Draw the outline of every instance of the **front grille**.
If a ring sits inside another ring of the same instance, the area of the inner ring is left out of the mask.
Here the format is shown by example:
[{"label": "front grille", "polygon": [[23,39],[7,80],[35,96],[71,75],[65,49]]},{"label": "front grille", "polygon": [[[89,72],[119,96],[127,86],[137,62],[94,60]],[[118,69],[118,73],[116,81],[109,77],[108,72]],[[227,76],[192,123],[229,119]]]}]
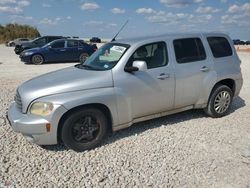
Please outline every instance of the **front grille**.
[{"label": "front grille", "polygon": [[22,103],[20,95],[18,91],[17,90],[14,100],[16,103],[17,107],[21,110],[22,110]]}]

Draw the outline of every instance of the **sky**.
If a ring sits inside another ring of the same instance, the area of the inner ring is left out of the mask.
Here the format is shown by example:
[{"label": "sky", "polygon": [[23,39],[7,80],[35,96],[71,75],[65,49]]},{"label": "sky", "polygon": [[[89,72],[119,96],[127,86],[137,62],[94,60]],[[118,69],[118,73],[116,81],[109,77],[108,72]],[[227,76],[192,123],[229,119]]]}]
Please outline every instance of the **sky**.
[{"label": "sky", "polygon": [[40,31],[41,35],[52,35],[75,36],[83,38],[87,38],[95,36],[102,38],[112,38],[126,21],[129,20],[127,25],[120,35],[119,38],[126,38],[149,35],[155,35],[167,33],[200,32],[220,31],[228,33],[234,39],[250,40],[250,0],[96,0],[94,1],[90,0],[0,0],[0,24],[4,25],[10,23],[28,24],[36,27]]}]

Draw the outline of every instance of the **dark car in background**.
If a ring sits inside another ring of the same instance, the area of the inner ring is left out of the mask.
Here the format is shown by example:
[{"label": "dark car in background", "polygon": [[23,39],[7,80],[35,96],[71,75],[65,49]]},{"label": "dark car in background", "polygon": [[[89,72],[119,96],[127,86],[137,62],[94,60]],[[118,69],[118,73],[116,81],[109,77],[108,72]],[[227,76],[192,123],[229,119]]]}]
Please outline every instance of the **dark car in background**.
[{"label": "dark car in background", "polygon": [[245,45],[246,43],[246,42],[239,39],[234,39],[236,40],[233,40],[234,45]]},{"label": "dark car in background", "polygon": [[101,43],[101,39],[97,37],[92,37],[90,40],[90,42],[95,43]]},{"label": "dark car in background", "polygon": [[92,45],[86,43],[82,40],[76,39],[58,39],[40,48],[35,48],[23,51],[20,55],[21,62],[22,61],[26,63],[32,63],[37,65],[42,64],[46,62],[83,62],[93,53],[97,50],[97,46],[95,45],[96,44]]},{"label": "dark car in background", "polygon": [[65,38],[61,36],[42,36],[44,37],[40,37],[28,42],[20,44],[21,45],[16,45],[14,50],[16,54],[20,54],[21,52],[25,50],[34,48],[41,47],[55,40]]}]

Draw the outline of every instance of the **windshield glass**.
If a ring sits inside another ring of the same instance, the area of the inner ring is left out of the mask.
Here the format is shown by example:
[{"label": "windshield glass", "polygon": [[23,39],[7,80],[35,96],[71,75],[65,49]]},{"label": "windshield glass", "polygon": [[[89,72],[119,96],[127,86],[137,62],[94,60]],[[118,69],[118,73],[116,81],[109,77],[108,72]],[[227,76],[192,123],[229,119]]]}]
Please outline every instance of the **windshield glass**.
[{"label": "windshield glass", "polygon": [[111,69],[115,66],[126,51],[129,47],[129,45],[125,44],[111,43],[107,43],[100,48],[85,61],[81,66],[81,68],[97,70],[107,70]]},{"label": "windshield glass", "polygon": [[42,37],[38,37],[30,41],[32,42],[36,41],[38,39]]},{"label": "windshield glass", "polygon": [[51,42],[50,42],[44,45],[42,48],[45,48],[51,45],[54,41],[53,41]]}]

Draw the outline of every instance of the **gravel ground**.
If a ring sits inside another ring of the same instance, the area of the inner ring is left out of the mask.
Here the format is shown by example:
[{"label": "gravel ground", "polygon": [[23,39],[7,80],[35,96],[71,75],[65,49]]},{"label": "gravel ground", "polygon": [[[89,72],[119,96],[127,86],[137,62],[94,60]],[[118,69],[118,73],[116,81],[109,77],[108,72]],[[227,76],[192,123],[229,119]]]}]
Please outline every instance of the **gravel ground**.
[{"label": "gravel ground", "polygon": [[229,115],[219,119],[208,118],[201,110],[194,110],[140,123],[129,128],[110,135],[102,146],[93,150],[79,153],[66,149],[63,145],[41,147],[27,142],[22,135],[13,132],[5,117],[8,106],[13,99],[16,87],[24,81],[34,76],[57,69],[73,65],[73,63],[51,64],[38,66],[32,65],[24,65],[13,52],[13,48],[0,47],[0,131],[0,187],[84,187],[212,187],[235,187],[250,188],[250,182],[250,109],[249,105],[250,99],[250,53],[239,53],[242,63],[242,68],[244,79],[244,85],[239,97],[235,98]]}]

